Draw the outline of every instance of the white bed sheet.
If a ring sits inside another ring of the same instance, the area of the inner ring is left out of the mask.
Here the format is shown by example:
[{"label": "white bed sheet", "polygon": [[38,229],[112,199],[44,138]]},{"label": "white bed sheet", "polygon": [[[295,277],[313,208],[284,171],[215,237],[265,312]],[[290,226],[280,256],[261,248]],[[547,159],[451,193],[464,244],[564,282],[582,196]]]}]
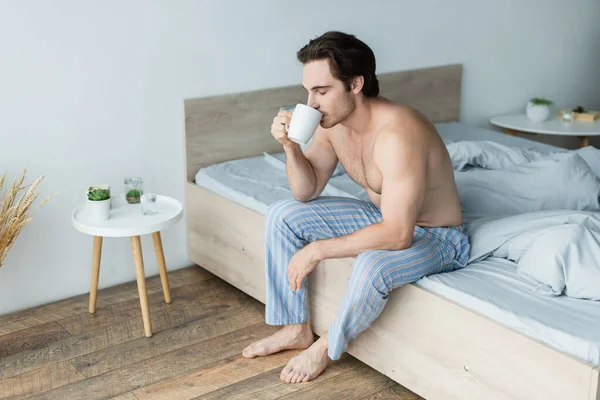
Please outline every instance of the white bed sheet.
[{"label": "white bed sheet", "polygon": [[[229,161],[213,165],[199,170],[195,177],[195,183],[252,210],[264,214],[270,204],[278,200],[292,197],[284,168],[279,169],[261,156]],[[439,123],[435,125],[442,138],[447,142],[463,140],[490,140],[503,144],[545,150],[558,150],[559,148],[549,145],[503,134],[498,132],[466,124],[452,122],[450,123]],[[350,179],[347,174],[342,174],[331,179],[321,195],[344,196],[367,200],[366,191]]]},{"label": "white bed sheet", "polygon": [[[271,203],[279,200],[292,198],[285,170],[276,168],[262,156],[259,156],[219,163],[202,169],[196,174],[195,183],[258,213],[264,214]],[[330,179],[323,191],[322,196],[336,196],[349,197],[364,200],[369,200],[366,191],[352,180],[346,173]]]},{"label": "white bed sheet", "polygon": [[[516,264],[503,259],[491,258],[469,265],[464,269],[450,273],[434,275],[420,280],[417,285],[454,301],[517,331],[548,344],[577,358],[595,365],[600,365],[600,302],[574,299],[564,296],[550,298],[534,294],[531,289],[532,285],[516,274]],[[195,183],[256,212],[264,214],[270,204],[278,200],[292,197],[284,170],[269,162],[263,155],[217,164],[201,169],[196,176]],[[469,125],[457,123],[435,124],[446,143],[463,140],[489,140],[508,145],[550,151],[560,148]],[[366,192],[345,174],[331,178],[322,195],[352,197],[367,200]]]}]

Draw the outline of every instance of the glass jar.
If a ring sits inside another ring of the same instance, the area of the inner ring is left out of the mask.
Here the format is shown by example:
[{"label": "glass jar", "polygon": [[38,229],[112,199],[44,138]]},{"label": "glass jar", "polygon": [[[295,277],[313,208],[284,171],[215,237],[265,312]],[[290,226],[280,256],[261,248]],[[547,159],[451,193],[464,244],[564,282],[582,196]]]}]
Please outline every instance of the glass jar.
[{"label": "glass jar", "polygon": [[143,193],[143,181],[141,177],[127,177],[124,179],[124,183],[125,195],[126,199],[129,204],[136,204],[140,203],[140,198]]},{"label": "glass jar", "polygon": [[573,111],[571,110],[563,110],[561,115],[563,123],[564,122],[572,122],[573,118]]}]

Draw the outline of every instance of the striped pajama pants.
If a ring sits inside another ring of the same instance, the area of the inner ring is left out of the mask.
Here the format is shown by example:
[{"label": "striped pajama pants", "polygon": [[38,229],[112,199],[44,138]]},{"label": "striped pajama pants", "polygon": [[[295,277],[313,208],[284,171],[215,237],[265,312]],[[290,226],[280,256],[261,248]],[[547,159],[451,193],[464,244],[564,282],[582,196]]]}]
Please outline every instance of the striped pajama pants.
[{"label": "striped pajama pants", "polygon": [[[427,228],[415,226],[412,247],[400,251],[370,250],[359,254],[354,261],[351,275],[347,282],[348,287],[340,305],[339,312],[328,332],[328,356],[333,360],[338,360],[346,350],[350,341],[371,325],[383,309],[392,290],[431,274],[451,271],[465,266],[469,256],[470,244],[467,236],[460,227],[445,227]],[[321,197],[306,203],[293,200],[282,200],[272,204],[265,215],[266,275],[267,298],[265,316],[268,325],[284,325],[305,323],[309,318],[305,282],[300,290],[292,291],[287,276],[287,269],[291,257],[309,242],[347,235],[363,227],[383,221],[380,209],[372,203],[343,197]]]}]

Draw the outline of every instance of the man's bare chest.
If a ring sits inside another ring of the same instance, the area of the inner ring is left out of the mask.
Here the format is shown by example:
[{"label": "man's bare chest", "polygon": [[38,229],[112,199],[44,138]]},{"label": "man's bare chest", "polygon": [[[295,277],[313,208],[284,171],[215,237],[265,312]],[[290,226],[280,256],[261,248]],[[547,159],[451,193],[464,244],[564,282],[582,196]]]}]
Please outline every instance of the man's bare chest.
[{"label": "man's bare chest", "polygon": [[373,140],[366,142],[354,142],[340,143],[340,141],[333,143],[333,147],[340,162],[343,166],[350,178],[367,190],[380,194],[382,186],[382,176],[375,163],[373,151]]}]

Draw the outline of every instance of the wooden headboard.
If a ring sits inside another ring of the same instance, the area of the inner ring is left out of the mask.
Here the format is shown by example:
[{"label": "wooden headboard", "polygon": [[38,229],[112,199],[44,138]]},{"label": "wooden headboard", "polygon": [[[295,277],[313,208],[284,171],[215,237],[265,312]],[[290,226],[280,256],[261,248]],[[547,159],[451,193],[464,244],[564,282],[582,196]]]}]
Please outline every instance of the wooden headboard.
[{"label": "wooden headboard", "polygon": [[[200,168],[220,162],[262,154],[282,151],[281,146],[270,134],[270,127],[273,119],[281,106],[306,103],[307,94],[301,84],[292,86],[184,100],[185,120],[185,136],[187,181],[193,182],[194,176]],[[462,64],[450,65],[388,73],[378,75],[380,86],[380,95],[392,101],[402,102],[416,108],[434,122],[459,121]]]}]

